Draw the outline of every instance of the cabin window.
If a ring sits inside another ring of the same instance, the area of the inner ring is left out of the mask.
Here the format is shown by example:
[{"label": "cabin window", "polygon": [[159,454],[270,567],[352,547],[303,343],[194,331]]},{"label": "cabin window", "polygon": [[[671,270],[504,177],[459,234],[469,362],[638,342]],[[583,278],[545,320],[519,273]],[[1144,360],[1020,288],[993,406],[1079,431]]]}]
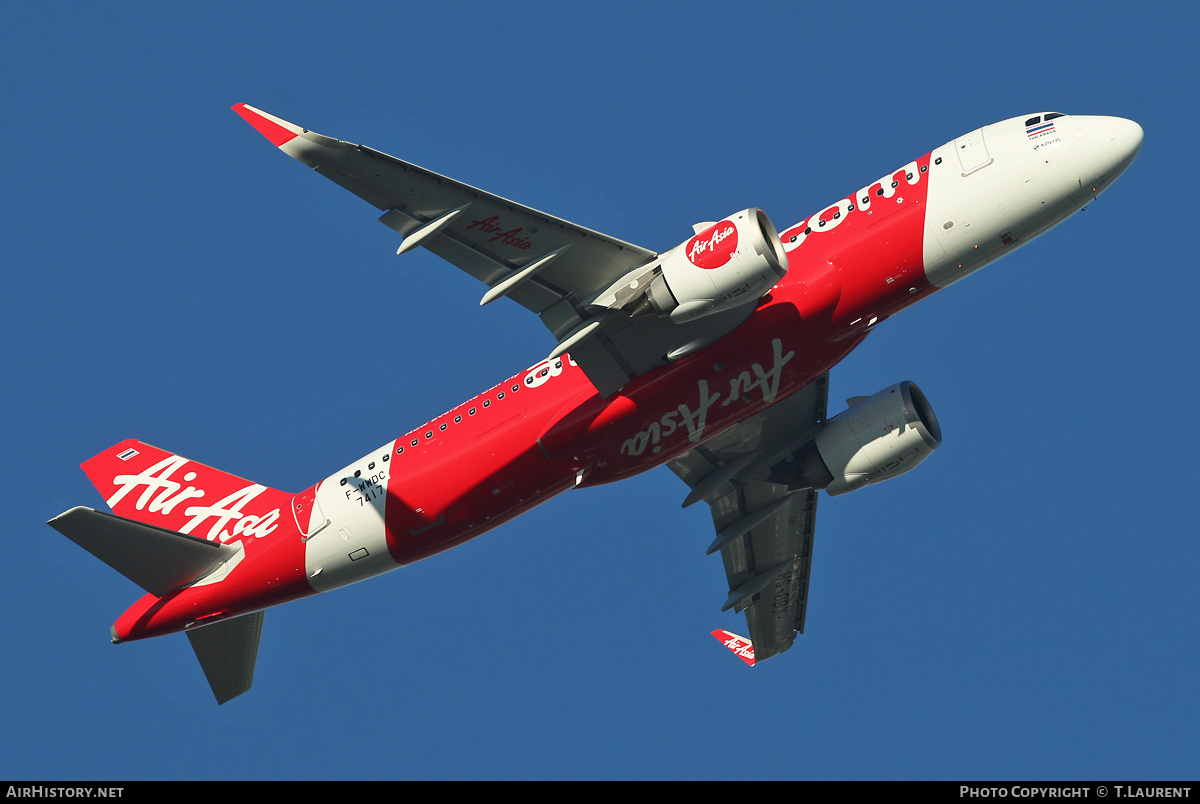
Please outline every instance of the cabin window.
[{"label": "cabin window", "polygon": [[468,414],[468,415],[473,416],[476,412],[476,408],[473,407],[469,409]]},{"label": "cabin window", "polygon": [[504,392],[500,392],[497,396],[497,400],[502,400],[505,396]]},{"label": "cabin window", "polygon": [[426,439],[430,439],[434,436],[432,431],[428,431],[425,435]]},{"label": "cabin window", "polygon": [[461,415],[457,415],[454,420],[455,423],[459,423],[463,420]]},{"label": "cabin window", "polygon": [[486,407],[490,407],[490,400],[485,400],[483,403],[483,407],[488,408]]},{"label": "cabin window", "polygon": [[411,446],[415,447],[419,445],[419,440],[415,438],[411,440]]},{"label": "cabin window", "polygon": [[441,431],[445,431],[446,430],[448,425],[446,423],[442,423],[439,427],[440,432]]}]

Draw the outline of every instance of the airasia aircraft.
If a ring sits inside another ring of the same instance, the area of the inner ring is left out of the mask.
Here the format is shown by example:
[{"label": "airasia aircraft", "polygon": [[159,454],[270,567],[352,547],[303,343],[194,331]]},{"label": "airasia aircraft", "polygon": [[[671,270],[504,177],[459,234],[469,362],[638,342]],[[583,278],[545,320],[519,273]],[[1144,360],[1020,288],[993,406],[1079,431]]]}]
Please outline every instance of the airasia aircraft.
[{"label": "airasia aircraft", "polygon": [[850,409],[827,418],[828,372],[885,319],[1029,241],[1077,211],[1109,186],[1136,157],[1144,132],[1129,119],[1044,113],[1020,116],[972,131],[921,156],[781,232],[754,207],[698,224],[683,243],[660,254],[526,207],[368,148],[317,134],[242,103],[232,108],[279,149],[379,208],[381,222],[402,237],[397,254],[421,245],[486,284],[480,305],[506,297],[537,314],[558,342],[546,359],[373,451],[298,494],[268,488],[138,441],[124,440],[81,465],[114,514],[76,506],[48,523],[147,590],[111,627],[113,643],[186,631],[219,704],[251,686],[265,608],[361,580],[462,544],[568,489],[612,482],[666,463],[690,489],[682,504],[709,503],[716,533],[708,552],[721,554],[730,586],[723,608],[745,612],[749,638],[719,630],[713,634],[749,664],[784,652],[804,629],[818,490],[841,495],[911,470],[941,443],[941,431],[929,402],[915,384],[906,381],[849,401]]}]

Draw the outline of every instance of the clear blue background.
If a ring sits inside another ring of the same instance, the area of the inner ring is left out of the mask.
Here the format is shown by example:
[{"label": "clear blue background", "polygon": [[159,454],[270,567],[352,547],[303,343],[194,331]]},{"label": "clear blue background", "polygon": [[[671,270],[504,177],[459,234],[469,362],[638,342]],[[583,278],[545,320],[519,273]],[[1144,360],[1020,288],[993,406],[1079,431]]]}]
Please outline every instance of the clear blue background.
[{"label": "clear blue background", "polygon": [[[944,4],[482,3],[289,3],[7,4],[0,14],[0,97],[5,133],[0,221],[5,299],[0,326],[3,527],[0,779],[560,778],[1196,778],[1200,741],[1196,502],[1196,13],[1189,4],[1067,3]],[[269,612],[252,692],[218,709],[183,635],[112,647],[107,627],[141,591],[43,524],[71,505],[104,506],[77,464],[130,436],[266,484],[295,491],[544,356],[554,344],[536,318],[509,301],[479,309],[480,284],[424,251],[402,257],[373,208],[280,154],[228,108],[244,101],[319,132],[362,143],[651,249],[667,249],[691,235],[690,224],[756,205],[783,228],[940,144],[994,120],[1046,110],[1132,117],[1147,131],[1142,156],[1103,198],[1044,238],[885,324],[833,374],[832,403],[909,378],[923,386],[944,425],[945,445],[913,474],[821,505],[807,631],[789,653],[750,670],[707,634],[745,621],[719,611],[727,590],[704,507],[679,510],[685,487],[664,468],[615,486],[571,492],[466,546],[381,578]]]}]

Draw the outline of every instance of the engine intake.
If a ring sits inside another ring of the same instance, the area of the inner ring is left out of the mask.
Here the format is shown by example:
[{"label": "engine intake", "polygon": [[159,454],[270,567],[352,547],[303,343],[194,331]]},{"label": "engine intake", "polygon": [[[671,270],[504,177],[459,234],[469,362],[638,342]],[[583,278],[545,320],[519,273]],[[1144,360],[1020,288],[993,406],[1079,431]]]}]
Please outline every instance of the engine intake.
[{"label": "engine intake", "polygon": [[895,477],[914,468],[941,444],[942,436],[937,419],[926,397],[914,383],[906,381],[889,387],[868,398],[853,403],[851,407],[826,423],[813,441],[773,468],[773,477],[794,487],[824,488],[832,497]]}]

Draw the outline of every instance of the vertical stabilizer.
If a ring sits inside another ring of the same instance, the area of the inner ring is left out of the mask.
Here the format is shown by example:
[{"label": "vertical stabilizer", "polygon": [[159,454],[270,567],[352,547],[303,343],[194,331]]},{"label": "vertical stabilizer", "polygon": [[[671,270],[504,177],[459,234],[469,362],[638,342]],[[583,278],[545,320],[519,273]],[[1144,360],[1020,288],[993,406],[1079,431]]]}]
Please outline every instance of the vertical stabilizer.
[{"label": "vertical stabilizer", "polygon": [[164,529],[224,544],[267,537],[292,518],[287,515],[291,495],[262,485],[135,440],[130,439],[113,446],[84,462],[81,467],[116,515]]}]

